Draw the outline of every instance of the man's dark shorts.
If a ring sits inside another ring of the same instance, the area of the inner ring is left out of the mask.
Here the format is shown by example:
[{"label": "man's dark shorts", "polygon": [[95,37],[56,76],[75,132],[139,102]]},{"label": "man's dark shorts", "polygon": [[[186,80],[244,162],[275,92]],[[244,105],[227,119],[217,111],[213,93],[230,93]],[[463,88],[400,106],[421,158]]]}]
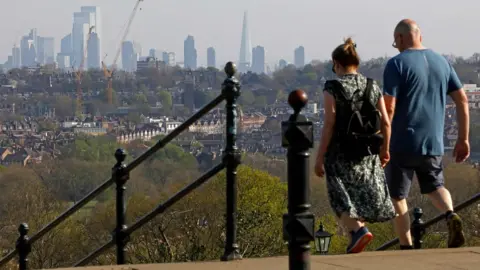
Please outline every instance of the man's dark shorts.
[{"label": "man's dark shorts", "polygon": [[403,199],[408,197],[414,174],[415,173],[417,177],[421,193],[426,194],[433,192],[444,185],[443,165],[442,156],[422,156],[407,154],[392,153],[390,161],[386,167],[385,172],[390,195],[393,199]]}]

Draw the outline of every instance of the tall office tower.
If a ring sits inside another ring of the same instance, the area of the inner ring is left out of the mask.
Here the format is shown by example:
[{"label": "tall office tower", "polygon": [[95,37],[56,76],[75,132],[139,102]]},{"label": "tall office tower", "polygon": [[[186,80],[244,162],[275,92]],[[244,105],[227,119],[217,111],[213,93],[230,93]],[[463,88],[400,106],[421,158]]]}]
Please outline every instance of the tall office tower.
[{"label": "tall office tower", "polygon": [[[90,52],[90,48],[96,54],[94,59],[92,55],[92,57],[88,57],[89,61],[88,68],[100,68],[100,63],[103,56],[102,41],[102,22],[101,11],[100,7],[94,6],[81,6],[81,12],[88,13],[90,14],[89,19],[89,26],[93,28],[92,32],[96,34],[96,41],[89,45],[88,51]],[[95,46],[95,48],[90,46],[90,45]]]},{"label": "tall office tower", "polygon": [[265,73],[265,51],[264,47],[260,46],[257,46],[252,49],[252,65],[251,70],[252,72],[260,74]]},{"label": "tall office tower", "polygon": [[[87,45],[88,36],[90,29],[90,22],[94,20],[94,14],[87,12],[75,12],[73,16],[72,41],[73,66],[77,68],[81,65],[82,61],[87,60],[83,58],[86,57],[85,53],[85,49]],[[84,61],[83,65],[86,66],[86,64]]]},{"label": "tall office tower", "polygon": [[37,49],[37,62],[42,65],[47,64],[52,64],[56,61],[54,61],[55,49],[54,38],[52,37],[37,37],[38,44]]},{"label": "tall office tower", "polygon": [[238,71],[244,73],[250,70],[250,66],[252,61],[252,54],[251,56],[252,50],[249,31],[248,22],[248,14],[246,10],[244,13],[243,24],[241,40],[240,56],[238,66]]},{"label": "tall office tower", "polygon": [[72,34],[70,33],[61,39],[61,42],[60,53],[68,54],[72,53]]},{"label": "tall office tower", "polygon": [[133,42],[129,41],[125,41],[122,45],[122,69],[128,72],[133,72],[135,69],[137,59],[135,53],[134,45]]},{"label": "tall office tower", "polygon": [[88,69],[99,69],[101,66],[101,62],[100,64],[101,59],[100,50],[100,40],[97,33],[91,33],[88,41],[87,64]]},{"label": "tall office tower", "polygon": [[59,53],[57,54],[57,58],[58,68],[61,69],[69,69],[71,66],[71,55],[69,54],[65,54]]},{"label": "tall office tower", "polygon": [[216,67],[216,53],[214,48],[213,47],[209,47],[207,50],[207,67]]},{"label": "tall office tower", "polygon": [[157,56],[156,49],[153,48],[149,50],[149,57],[157,58]]},{"label": "tall office tower", "polygon": [[31,29],[30,33],[27,35],[22,37],[20,44],[21,58],[21,66],[27,67],[36,65],[37,59],[37,50],[38,42],[37,29]]},{"label": "tall office tower", "polygon": [[163,52],[162,53],[162,58],[161,58],[163,62],[167,65],[170,65],[169,58],[169,53],[165,51]]},{"label": "tall office tower", "polygon": [[190,35],[188,35],[184,42],[184,66],[186,69],[190,69],[194,70],[197,69],[197,51],[195,48],[195,44],[194,37]]},{"label": "tall office tower", "polygon": [[72,48],[72,34],[70,33],[65,36],[61,39],[60,48],[60,53],[57,54],[57,59],[58,67],[61,69],[65,69],[70,68],[73,63]]},{"label": "tall office tower", "polygon": [[301,47],[296,48],[294,52],[294,65],[298,68],[303,68],[305,65],[305,51],[303,46],[299,46]]},{"label": "tall office tower", "polygon": [[21,55],[20,48],[15,45],[14,46],[12,49],[12,68],[20,68],[21,66]]},{"label": "tall office tower", "polygon": [[176,56],[174,52],[169,52],[168,55],[168,65],[173,66],[177,65],[176,64]]}]

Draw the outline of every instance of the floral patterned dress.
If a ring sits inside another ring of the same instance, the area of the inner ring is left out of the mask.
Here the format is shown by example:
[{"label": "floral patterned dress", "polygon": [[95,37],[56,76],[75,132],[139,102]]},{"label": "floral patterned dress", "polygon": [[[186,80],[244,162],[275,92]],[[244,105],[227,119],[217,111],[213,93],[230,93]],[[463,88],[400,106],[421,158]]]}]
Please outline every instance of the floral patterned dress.
[{"label": "floral patterned dress", "polygon": [[[339,218],[342,213],[346,213],[352,218],[372,223],[388,221],[395,217],[395,211],[389,195],[384,172],[378,155],[365,156],[361,161],[354,161],[346,160],[339,149],[341,141],[337,140],[338,136],[335,136],[335,129],[325,157],[325,167],[327,188],[331,206]],[[358,74],[349,74],[338,78],[345,89],[347,96],[351,97],[357,89],[365,89],[367,80],[365,76]],[[374,91],[372,91],[371,100],[373,104],[377,103],[382,94],[378,85],[374,82]],[[338,96],[338,90],[328,88],[323,91],[326,91],[334,97]],[[336,111],[342,110],[344,103],[340,100],[336,100]]]}]

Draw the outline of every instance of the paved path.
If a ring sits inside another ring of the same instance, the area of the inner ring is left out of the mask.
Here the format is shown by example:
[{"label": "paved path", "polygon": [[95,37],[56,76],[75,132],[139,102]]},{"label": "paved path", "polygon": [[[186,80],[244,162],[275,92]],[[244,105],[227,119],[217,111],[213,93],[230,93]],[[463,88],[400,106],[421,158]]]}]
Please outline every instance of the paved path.
[{"label": "paved path", "polygon": [[[413,270],[432,270],[463,269],[480,269],[480,247],[473,248],[444,249],[409,251],[398,251],[366,252],[362,254],[350,255],[324,256],[312,256],[311,270],[342,270],[346,269],[391,270],[402,270],[406,269]],[[288,257],[272,257],[274,258],[252,259],[245,259],[241,261],[229,262],[180,263],[174,264],[139,265],[117,266],[110,266],[75,268],[78,270],[288,270]],[[60,270],[66,270],[70,268],[57,269]]]}]

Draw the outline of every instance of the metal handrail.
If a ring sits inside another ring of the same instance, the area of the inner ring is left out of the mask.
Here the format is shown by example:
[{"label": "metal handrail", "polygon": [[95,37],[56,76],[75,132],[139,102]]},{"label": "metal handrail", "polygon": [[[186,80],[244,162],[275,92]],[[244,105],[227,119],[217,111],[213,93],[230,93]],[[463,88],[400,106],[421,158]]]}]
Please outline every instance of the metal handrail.
[{"label": "metal handrail", "polygon": [[[18,254],[19,269],[24,270],[28,269],[28,255],[31,251],[31,245],[81,208],[113,184],[116,183],[116,227],[111,241],[105,244],[80,261],[77,265],[85,264],[115,244],[117,248],[117,264],[126,264],[126,245],[131,234],[159,214],[164,212],[175,203],[197,188],[223,169],[226,168],[226,204],[226,231],[225,252],[221,260],[231,260],[241,258],[236,241],[236,222],[235,218],[236,206],[236,184],[237,168],[240,163],[241,156],[236,143],[237,129],[236,101],[240,95],[240,83],[234,76],[236,68],[232,62],[228,62],[224,69],[227,76],[222,85],[222,93],[202,108],[154,145],[128,164],[124,163],[127,155],[123,149],[118,149],[115,153],[116,163],[112,169],[112,177],[106,181],[43,228],[29,239],[28,232],[28,224],[24,223],[19,226],[20,235],[16,243],[16,248],[0,259],[0,267]],[[130,178],[130,172],[156,152],[164,147],[176,137],[223,101],[225,101],[226,117],[225,125],[226,131],[226,144],[222,163],[213,168],[198,179],[184,188],[165,202],[135,222],[130,228],[126,227],[125,184]]]},{"label": "metal handrail", "polygon": [[[474,203],[480,200],[480,193],[478,193],[469,199],[464,201],[454,208],[454,211],[457,212],[462,210],[468,207]],[[445,214],[440,214],[424,223],[420,225],[422,229],[426,229],[430,227],[445,218]],[[382,251],[394,246],[395,245],[399,243],[399,239],[395,238],[383,244],[383,245],[376,249],[376,251]]]},{"label": "metal handrail", "polygon": [[[178,201],[203,184],[219,172],[225,168],[225,164],[223,162],[210,170],[193,182],[166,200],[163,204],[159,204],[155,209],[143,216],[125,230],[124,233],[127,237],[157,216],[158,215],[163,213],[170,207]],[[75,267],[80,266],[84,266],[105,251],[114,246],[116,240],[114,236],[110,241],[106,243],[88,255],[83,259],[74,265]]]},{"label": "metal handrail", "polygon": [[[153,146],[147,150],[127,165],[125,169],[128,172],[134,169],[145,160],[164,147],[177,136],[219,104],[225,100],[225,95],[223,92],[213,100],[198,111],[188,119],[159,141]],[[111,177],[94,190],[61,214],[54,220],[45,226],[31,237],[28,241],[30,245],[34,243],[61,223],[75,213],[81,208],[92,200],[108,188],[114,183],[114,179]],[[18,254],[18,250],[14,249],[2,258],[0,260],[0,267],[4,265],[16,255]]]}]

